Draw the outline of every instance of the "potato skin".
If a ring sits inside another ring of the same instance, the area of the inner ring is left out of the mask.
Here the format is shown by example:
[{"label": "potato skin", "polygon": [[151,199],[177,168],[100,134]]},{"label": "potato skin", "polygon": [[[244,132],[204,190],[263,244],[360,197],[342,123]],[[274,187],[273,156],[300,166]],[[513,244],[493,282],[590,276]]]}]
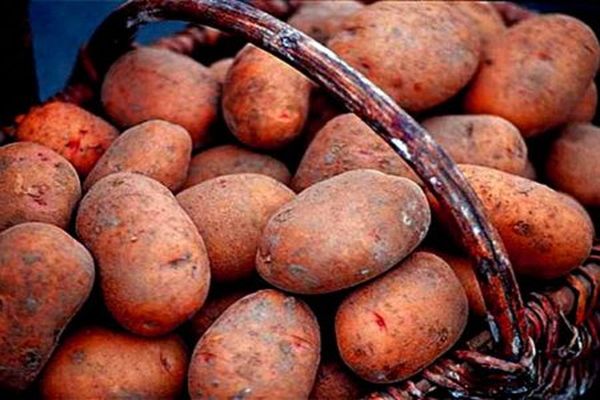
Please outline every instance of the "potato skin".
[{"label": "potato skin", "polygon": [[591,122],[594,118],[596,112],[598,97],[597,92],[597,88],[593,80],[591,84],[588,88],[583,96],[572,110],[568,118],[568,122]]},{"label": "potato skin", "polygon": [[352,374],[347,369],[340,360],[332,359],[333,360],[323,361],[319,366],[315,383],[312,391],[309,397],[312,400],[348,400],[361,398],[363,390],[359,384],[359,380]]},{"label": "potato skin", "polygon": [[255,270],[256,253],[262,232],[269,219],[280,207],[294,199],[296,194],[282,184],[269,177],[256,174],[234,174],[212,179],[185,190],[177,195],[178,202],[191,218],[203,239],[208,253],[212,278],[218,282],[239,280],[252,276]]},{"label": "potato skin", "polygon": [[410,167],[366,124],[354,114],[345,114],[334,118],[325,125],[317,134],[306,151],[292,181],[291,186],[296,192],[300,192],[316,183],[348,171],[359,169],[373,169],[390,174],[408,178],[416,182],[421,182]]},{"label": "potato skin", "polygon": [[227,74],[230,68],[234,61],[234,58],[226,58],[215,62],[209,66],[209,70],[217,82],[221,84],[221,86],[225,82]]},{"label": "potato skin", "polygon": [[418,252],[413,254],[393,270],[372,282],[355,290],[340,305],[334,322],[338,346],[343,359],[350,368],[365,380],[376,383],[389,383],[405,379],[415,374],[430,364],[454,345],[460,337],[466,325],[468,311],[466,295],[463,288],[449,266],[440,258],[430,253]]},{"label": "potato skin", "polygon": [[430,133],[435,141],[442,146],[457,163],[468,163],[497,169],[514,174],[521,174],[525,170],[527,159],[527,147],[517,128],[505,119],[491,115],[449,115],[430,118],[422,122],[423,127]]},{"label": "potato skin", "polygon": [[61,229],[52,225],[34,222],[21,224],[10,228],[0,233],[0,343],[0,388],[22,390],[31,384],[43,367],[52,353],[64,328],[89,296],[94,280],[94,262],[88,251]]},{"label": "potato skin", "polygon": [[291,67],[268,53],[251,45],[248,45],[238,53],[228,73],[223,89],[222,107],[225,120],[232,133],[243,143],[255,148],[266,149],[278,148],[288,143],[300,133],[307,118],[311,85],[309,80]]},{"label": "potato skin", "polygon": [[101,99],[107,114],[121,127],[130,127],[151,119],[162,119],[181,126],[189,132],[195,148],[206,141],[209,128],[218,117],[219,84],[208,69],[190,58],[164,49],[141,47],[127,53],[121,57],[112,65],[107,73],[101,88]]},{"label": "potato skin", "polygon": [[486,57],[466,94],[465,108],[468,113],[477,114],[492,114],[500,116],[512,122],[526,138],[533,136],[567,121],[570,112],[584,95],[598,68],[600,49],[598,42],[591,29],[580,21],[571,17],[557,14],[538,16],[528,19],[508,29],[505,33],[487,46]]},{"label": "potato skin", "polygon": [[77,233],[95,257],[101,279],[100,285],[106,306],[117,321],[128,330],[141,335],[160,335],[171,331],[194,314],[204,302],[208,291],[210,276],[207,254],[202,239],[190,219],[167,188],[156,181],[142,175],[130,173],[116,173],[103,178],[92,187],[81,202],[76,221]]},{"label": "potato skin", "polygon": [[490,221],[498,231],[506,248],[509,257],[516,273],[535,278],[550,279],[560,277],[581,264],[590,253],[594,232],[590,218],[582,207],[546,186],[521,177],[484,167],[462,164],[461,170],[476,193],[480,198]]},{"label": "potato skin", "polygon": [[17,142],[0,147],[0,224],[0,231],[17,224],[25,222],[43,222],[53,224],[65,229],[69,223],[73,210],[81,196],[81,189],[79,179],[75,170],[69,162],[61,156],[47,147],[31,142]]},{"label": "potato skin", "polygon": [[181,187],[186,179],[192,151],[192,143],[188,132],[180,126],[161,120],[151,120],[130,128],[121,135],[101,158],[84,182],[84,190],[87,190],[100,179],[112,173],[119,172],[133,172],[145,175],[158,181],[174,192]]},{"label": "potato skin", "polygon": [[479,32],[482,45],[482,57],[485,53],[486,46],[497,37],[501,35],[506,31],[506,27],[499,12],[496,9],[489,1],[452,1],[449,3],[471,19],[473,23]]},{"label": "potato skin", "polygon": [[25,141],[36,142],[52,149],[67,159],[81,175],[86,175],[93,167],[97,161],[111,144],[118,137],[119,133],[114,127],[104,120],[73,104],[56,101],[51,101],[40,106],[34,107],[18,122],[16,136],[19,141]]},{"label": "potato skin", "polygon": [[316,40],[324,44],[336,33],[338,32],[345,18],[362,8],[364,5],[358,1],[352,0],[339,0],[334,2],[327,0],[315,0],[302,3],[297,12],[288,20],[288,24],[307,34]]},{"label": "potato skin", "polygon": [[328,46],[352,66],[372,81],[389,95],[402,107],[411,112],[423,111],[447,100],[464,87],[476,71],[480,56],[480,36],[470,19],[457,9],[442,2],[394,1],[380,1],[359,10],[344,20],[341,30],[328,42]]},{"label": "potato skin", "polygon": [[223,145],[206,150],[193,157],[190,163],[188,176],[183,188],[190,187],[216,177],[224,175],[243,173],[254,173],[269,176],[286,185],[290,182],[291,175],[287,167],[281,162],[267,155],[256,153],[234,145]]},{"label": "potato skin", "polygon": [[193,353],[188,375],[189,392],[192,399],[214,398],[219,399],[233,398],[256,399],[307,399],[313,384],[320,357],[320,338],[319,327],[313,314],[303,302],[277,291],[269,289],[259,291],[241,299],[228,308],[209,329],[199,341]]},{"label": "potato skin", "polygon": [[132,399],[175,399],[181,392],[185,379],[188,357],[186,348],[181,339],[175,335],[171,335],[159,338],[144,338],[99,327],[87,327],[75,332],[62,343],[53,356],[43,374],[41,385],[42,398],[46,399],[77,400],[84,396],[88,398],[107,399],[125,398]]},{"label": "potato skin", "polygon": [[417,185],[407,179],[384,174],[373,170],[355,170],[337,176],[312,186],[282,207],[272,216],[264,230],[257,256],[257,270],[265,280],[275,286],[294,293],[314,294],[331,292],[353,286],[379,275],[392,267],[412,251],[423,239],[429,227],[431,217],[424,193]]}]

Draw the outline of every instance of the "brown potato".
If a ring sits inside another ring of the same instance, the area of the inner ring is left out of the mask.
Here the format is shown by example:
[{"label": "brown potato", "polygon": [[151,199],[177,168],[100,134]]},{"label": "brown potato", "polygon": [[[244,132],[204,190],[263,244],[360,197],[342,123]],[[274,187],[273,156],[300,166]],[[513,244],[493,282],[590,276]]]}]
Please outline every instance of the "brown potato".
[{"label": "brown potato", "polygon": [[160,182],[172,191],[179,189],[186,180],[192,149],[192,143],[188,132],[180,126],[161,120],[151,120],[135,126],[124,132],[113,144],[99,161],[84,182],[84,190],[87,190],[100,179],[112,173],[119,172],[134,172],[148,176]]},{"label": "brown potato", "polygon": [[294,293],[312,294],[332,292],[359,284],[383,273],[408,255],[424,238],[430,223],[430,212],[424,193],[415,183],[404,178],[388,175],[372,170],[355,170],[337,176],[314,185],[297,196],[295,200],[283,206],[272,216],[263,232],[257,256],[257,270],[264,279],[275,286]]},{"label": "brown potato", "polygon": [[336,359],[322,362],[319,366],[315,383],[309,398],[312,400],[352,400],[362,398],[362,389],[357,378],[347,370],[341,361]]},{"label": "brown potato", "polygon": [[75,168],[80,174],[85,175],[93,168],[97,161],[111,144],[118,136],[119,132],[112,126],[102,119],[73,104],[56,101],[52,101],[33,108],[18,122],[16,136],[18,140],[34,142],[41,144],[57,152],[70,161]]},{"label": "brown potato", "polygon": [[423,127],[430,133],[435,141],[442,146],[457,163],[467,163],[486,166],[515,174],[521,174],[525,170],[527,159],[527,147],[517,128],[505,119],[490,115],[450,115],[446,116],[434,117],[422,122]]},{"label": "brown potato", "polygon": [[243,143],[255,148],[268,149],[278,148],[288,143],[300,133],[307,118],[311,85],[310,81],[294,69],[270,54],[249,44],[237,55],[224,84],[222,105],[224,118],[231,132]]},{"label": "brown potato", "polygon": [[190,187],[210,179],[224,175],[243,173],[254,173],[269,176],[287,185],[290,180],[290,173],[287,167],[281,162],[267,155],[256,153],[234,145],[223,145],[202,152],[193,157],[190,164],[188,177],[184,185],[184,189]]},{"label": "brown potato", "polygon": [[570,112],[584,95],[598,68],[600,57],[600,47],[592,30],[579,20],[568,16],[556,14],[533,17],[517,24],[487,46],[486,57],[466,94],[465,105],[467,112],[475,114],[492,114],[500,116],[512,122],[525,137],[530,137],[566,122]]},{"label": "brown potato", "polygon": [[196,148],[206,141],[209,128],[218,117],[219,86],[217,81],[206,67],[185,56],[163,49],[140,47],[124,55],[113,64],[107,73],[102,86],[101,94],[102,102],[107,113],[121,127],[130,127],[151,119],[162,119],[181,126],[188,131]]},{"label": "brown potato", "polygon": [[329,0],[314,0],[309,2],[304,2],[292,17],[287,21],[290,25],[305,33],[321,43],[326,43],[334,34],[338,32],[344,19],[365,6],[358,1],[352,0],[339,0],[333,2]]},{"label": "brown potato", "polygon": [[480,56],[480,38],[476,27],[462,12],[446,3],[440,2],[396,1],[380,1],[359,10],[344,20],[341,30],[328,42],[328,46],[346,61],[387,93],[402,107],[411,112],[423,111],[441,103],[455,95],[471,79],[477,68]]},{"label": "brown potato", "polygon": [[231,398],[258,399],[307,399],[313,385],[320,357],[320,340],[319,327],[314,316],[308,307],[300,301],[275,290],[262,290],[241,299],[228,308],[200,339],[193,353],[188,375],[189,392],[192,399],[227,399]]},{"label": "brown potato", "polygon": [[77,233],[93,254],[98,264],[102,294],[107,308],[118,322],[128,330],[141,335],[160,335],[171,331],[194,314],[203,303],[207,295],[210,277],[207,254],[203,242],[194,225],[168,189],[153,179],[135,173],[114,173],[100,180],[91,188],[81,202],[76,221]]},{"label": "brown potato", "polygon": [[317,134],[306,151],[292,181],[291,186],[295,191],[300,192],[316,183],[348,171],[359,169],[371,169],[408,178],[416,182],[420,182],[418,178],[406,163],[382,139],[354,114],[345,114],[334,118],[325,125]]},{"label": "brown potato", "polygon": [[460,337],[466,325],[468,312],[467,299],[463,288],[450,267],[440,258],[430,253],[418,252],[413,254],[390,272],[370,283],[355,290],[340,305],[335,321],[335,328],[338,346],[343,359],[350,368],[365,380],[376,383],[391,383],[408,378],[429,365],[454,345]]},{"label": "brown potato", "polygon": [[530,160],[527,160],[525,167],[525,169],[519,175],[524,177],[533,181],[537,180],[537,172],[533,164]]},{"label": "brown potato", "polygon": [[47,361],[55,347],[63,330],[88,297],[94,281],[94,265],[92,257],[86,249],[62,230],[52,225],[41,223],[24,223],[8,229],[0,233],[0,344],[0,388],[22,390],[31,384]]},{"label": "brown potato", "polygon": [[486,46],[497,37],[503,34],[506,29],[504,22],[500,14],[493,5],[486,1],[451,1],[450,4],[458,9],[472,20],[472,22],[479,32],[482,45],[482,57],[485,53]]},{"label": "brown potato", "polygon": [[561,276],[580,265],[587,257],[591,249],[594,231],[590,218],[583,209],[566,200],[565,196],[543,185],[524,178],[481,166],[461,165],[461,169],[472,187],[481,200],[491,222],[499,232],[516,273],[536,278],[549,279]]},{"label": "brown potato", "polygon": [[597,93],[597,89],[595,83],[592,81],[591,85],[589,86],[584,95],[575,106],[572,110],[568,118],[568,122],[591,122],[594,118],[596,111],[598,98]]},{"label": "brown potato", "polygon": [[158,338],[142,338],[127,333],[114,331],[99,327],[89,327],[77,331],[61,344],[53,356],[43,374],[41,385],[41,392],[44,399],[76,400],[84,398],[95,399],[174,399],[181,393],[185,379],[188,357],[186,348],[181,339],[174,335]]},{"label": "brown potato", "polygon": [[17,224],[25,222],[43,222],[56,225],[64,229],[68,226],[73,210],[81,196],[81,189],[79,179],[75,170],[68,161],[58,154],[46,147],[32,142],[19,142],[0,147],[0,231]]},{"label": "brown potato", "polygon": [[215,62],[209,66],[209,70],[213,76],[216,81],[221,84],[224,84],[229,70],[234,61],[234,58],[226,58]]}]

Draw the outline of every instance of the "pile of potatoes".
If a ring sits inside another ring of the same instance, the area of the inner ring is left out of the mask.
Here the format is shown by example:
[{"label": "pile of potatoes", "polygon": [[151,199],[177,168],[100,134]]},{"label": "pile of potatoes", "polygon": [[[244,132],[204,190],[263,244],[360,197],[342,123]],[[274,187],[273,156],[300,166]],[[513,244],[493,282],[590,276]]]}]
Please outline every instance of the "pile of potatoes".
[{"label": "pile of potatoes", "polygon": [[[460,341],[468,321],[487,315],[473,266],[439,208],[410,167],[358,117],[344,110],[301,73],[250,44],[231,56],[207,67],[188,57],[149,45],[135,48],[112,64],[99,91],[102,108],[94,112],[54,100],[36,107],[19,119],[12,143],[0,147],[0,387],[8,393],[26,393],[46,399],[117,398],[154,399],[356,399],[381,384],[407,380],[431,364]],[[519,281],[545,282],[565,276],[588,257],[594,236],[593,217],[600,208],[600,128],[592,125],[598,99],[594,82],[600,59],[600,47],[594,33],[582,22],[565,15],[534,15],[509,27],[491,2],[353,1],[303,1],[288,22],[330,48],[414,116],[459,165],[503,241]]]}]

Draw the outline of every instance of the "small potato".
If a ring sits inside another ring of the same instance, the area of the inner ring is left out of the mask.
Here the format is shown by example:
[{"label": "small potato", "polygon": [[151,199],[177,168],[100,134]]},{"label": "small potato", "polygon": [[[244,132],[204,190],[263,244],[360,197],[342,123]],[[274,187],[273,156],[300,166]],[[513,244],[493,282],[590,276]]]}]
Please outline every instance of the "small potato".
[{"label": "small potato", "polygon": [[290,25],[305,33],[321,43],[326,43],[334,34],[338,32],[344,19],[365,6],[358,1],[352,0],[339,0],[333,2],[329,0],[315,0],[302,3],[299,9],[288,21]]},{"label": "small potato", "polygon": [[53,101],[31,109],[18,123],[15,137],[20,141],[27,141],[39,143],[59,153],[69,161],[81,175],[86,175],[94,166],[98,160],[119,134],[117,130],[104,120],[73,104],[56,101]]},{"label": "small potato", "polygon": [[359,169],[374,169],[388,174],[402,176],[419,183],[418,178],[406,163],[382,139],[354,114],[344,114],[329,121],[317,134],[306,151],[292,181],[291,186],[296,192],[300,192],[314,184],[344,172]]},{"label": "small potato", "polygon": [[316,380],[309,398],[312,400],[350,400],[362,398],[362,389],[356,376],[350,373],[342,362],[336,359],[321,362],[318,370]]},{"label": "small potato", "polygon": [[86,249],[62,230],[52,225],[40,223],[24,223],[8,229],[0,233],[0,344],[0,388],[15,390],[22,390],[29,386],[44,366],[54,349],[63,330],[88,297],[92,288],[94,277],[94,265],[92,257]]},{"label": "small potato", "polygon": [[124,55],[113,64],[107,73],[101,88],[101,99],[107,113],[120,127],[130,127],[151,119],[161,119],[181,126],[189,132],[195,147],[205,142],[210,127],[218,116],[219,84],[208,69],[190,58],[164,49],[140,47]]},{"label": "small potato", "polygon": [[573,201],[546,186],[521,177],[485,167],[469,165],[461,165],[461,169],[472,187],[481,200],[490,221],[498,231],[506,248],[510,260],[516,273],[534,278],[549,279],[560,277],[578,266],[586,259],[590,252],[594,235],[594,231],[590,218],[584,210]]},{"label": "small potato", "polygon": [[583,96],[572,110],[568,118],[568,122],[591,122],[594,118],[596,111],[598,98],[596,85],[593,81],[588,88]]},{"label": "small potato", "polygon": [[91,188],[81,202],[76,221],[77,233],[96,259],[101,280],[100,285],[106,306],[117,321],[128,330],[141,335],[160,335],[171,331],[190,317],[201,307],[207,295],[210,277],[207,254],[203,242],[194,225],[168,189],[155,180],[139,174],[127,173],[114,173],[100,180]]},{"label": "small potato", "polygon": [[490,167],[514,174],[522,174],[527,164],[527,147],[517,128],[505,119],[490,115],[450,115],[430,118],[422,122],[423,127],[430,133],[435,141],[442,146],[457,163],[468,163]]},{"label": "small potato", "polygon": [[269,176],[286,185],[290,182],[290,173],[287,167],[281,162],[267,155],[256,153],[234,145],[223,145],[202,152],[192,158],[189,168],[189,173],[183,188],[190,187],[210,179],[224,175],[243,173],[254,173]]},{"label": "small potato", "polygon": [[257,256],[257,270],[265,280],[275,286],[294,293],[313,294],[332,292],[359,284],[383,273],[407,256],[424,238],[430,223],[430,212],[424,193],[415,183],[404,178],[388,175],[372,170],[354,170],[319,183],[302,192],[294,200],[280,208],[271,218],[263,232]]},{"label": "small potato", "polygon": [[119,172],[133,172],[145,175],[160,182],[172,191],[179,189],[186,180],[192,149],[192,143],[188,132],[180,126],[161,120],[152,120],[132,127],[123,133],[113,144],[99,161],[84,182],[84,190],[87,190],[100,179],[112,173]]},{"label": "small potato", "polygon": [[463,287],[449,266],[440,258],[430,253],[418,252],[413,254],[390,272],[351,293],[340,306],[335,321],[336,337],[341,356],[348,366],[362,378],[373,383],[390,383],[409,378],[429,365],[453,346],[459,339],[466,325],[468,311],[467,300]]},{"label": "small potato", "polygon": [[208,67],[215,80],[221,84],[221,85],[225,83],[226,77],[229,70],[234,61],[234,58],[226,58],[215,62]]},{"label": "small potato", "polygon": [[507,30],[501,15],[491,3],[486,1],[451,1],[450,4],[455,7],[471,19],[474,25],[478,30],[482,45],[482,57],[485,53],[485,50],[488,44]]},{"label": "small potato", "polygon": [[566,122],[571,111],[584,95],[597,71],[600,58],[600,47],[592,30],[579,20],[565,15],[554,14],[534,17],[521,22],[510,28],[487,46],[486,57],[466,94],[465,107],[468,113],[477,114],[492,114],[500,116],[512,122],[520,131],[523,136],[530,137]]},{"label": "small potato", "polygon": [[70,163],[60,155],[46,147],[32,142],[19,142],[0,147],[0,231],[17,224],[25,222],[43,222],[56,225],[64,229],[68,226],[73,210],[81,196],[81,188],[77,173]]},{"label": "small potato", "polygon": [[186,348],[181,339],[174,335],[158,338],[142,338],[127,333],[114,331],[99,327],[89,327],[77,331],[61,344],[45,369],[41,382],[42,399],[75,400],[84,398],[93,399],[174,399],[181,393],[185,379],[188,357]]},{"label": "small potato", "polygon": [[223,89],[222,107],[225,120],[230,130],[241,142],[253,147],[263,149],[272,149],[281,147],[297,137],[304,125],[308,114],[311,85],[310,81],[294,69],[270,54],[249,44],[237,55],[233,64],[229,70]]}]

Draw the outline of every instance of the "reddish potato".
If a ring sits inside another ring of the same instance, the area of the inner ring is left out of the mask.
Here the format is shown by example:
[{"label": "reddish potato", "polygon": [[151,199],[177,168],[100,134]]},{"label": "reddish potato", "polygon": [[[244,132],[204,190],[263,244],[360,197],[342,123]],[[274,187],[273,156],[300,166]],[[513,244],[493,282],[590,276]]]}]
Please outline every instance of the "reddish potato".
[{"label": "reddish potato", "polygon": [[596,84],[593,81],[586,91],[584,95],[576,105],[571,112],[568,118],[568,122],[591,122],[596,114],[597,102],[598,100]]},{"label": "reddish potato", "polygon": [[234,61],[233,58],[225,58],[214,63],[210,65],[209,69],[215,80],[221,84],[224,84],[229,70]]},{"label": "reddish potato", "polygon": [[319,367],[315,383],[309,398],[312,400],[349,400],[361,398],[362,393],[362,389],[356,377],[348,371],[341,361],[336,359],[322,362]]},{"label": "reddish potato", "polygon": [[452,1],[450,4],[458,9],[472,20],[473,23],[479,32],[482,45],[482,57],[485,53],[486,46],[497,37],[505,33],[506,27],[500,14],[493,5],[486,1]]},{"label": "reddish potato", "polygon": [[334,34],[338,32],[344,19],[365,6],[356,0],[339,0],[334,2],[327,0],[314,0],[302,3],[297,12],[289,19],[288,23],[292,26],[296,28],[322,43],[326,43]]}]

